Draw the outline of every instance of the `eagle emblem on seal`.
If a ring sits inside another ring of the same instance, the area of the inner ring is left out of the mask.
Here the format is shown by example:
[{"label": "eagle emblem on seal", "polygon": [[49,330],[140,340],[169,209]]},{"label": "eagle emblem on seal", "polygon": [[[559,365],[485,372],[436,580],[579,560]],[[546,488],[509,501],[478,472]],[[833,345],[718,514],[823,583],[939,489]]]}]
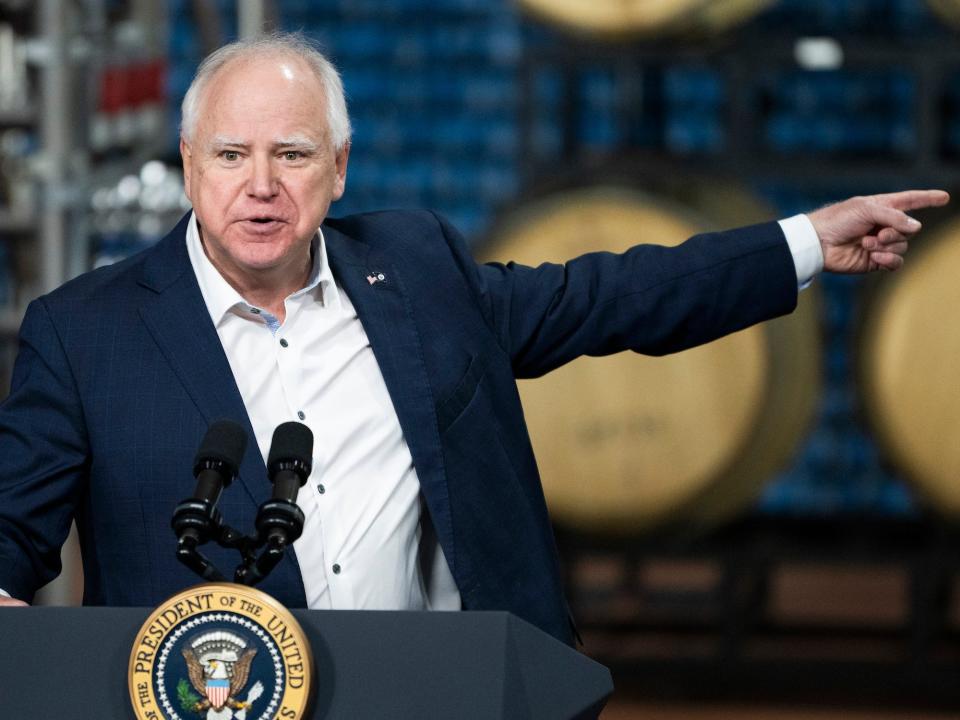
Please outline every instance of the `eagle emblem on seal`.
[{"label": "eagle emblem on seal", "polygon": [[190,684],[199,696],[191,692],[186,682],[181,679],[178,689],[181,707],[186,711],[193,712],[206,720],[244,720],[253,703],[263,692],[262,682],[256,682],[242,701],[240,697],[249,679],[251,663],[258,650],[248,647],[247,641],[236,633],[225,631],[212,631],[201,635],[188,642],[182,649],[182,654],[186,662]]}]

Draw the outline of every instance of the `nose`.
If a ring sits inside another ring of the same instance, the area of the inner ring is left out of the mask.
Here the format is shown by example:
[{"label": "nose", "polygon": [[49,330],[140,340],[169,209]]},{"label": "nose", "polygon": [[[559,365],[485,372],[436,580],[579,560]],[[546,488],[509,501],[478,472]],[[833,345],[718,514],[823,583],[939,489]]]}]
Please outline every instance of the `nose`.
[{"label": "nose", "polygon": [[271,158],[254,156],[249,165],[250,169],[247,181],[247,194],[260,200],[268,200],[277,195],[278,191],[278,179],[276,175],[276,169]]}]

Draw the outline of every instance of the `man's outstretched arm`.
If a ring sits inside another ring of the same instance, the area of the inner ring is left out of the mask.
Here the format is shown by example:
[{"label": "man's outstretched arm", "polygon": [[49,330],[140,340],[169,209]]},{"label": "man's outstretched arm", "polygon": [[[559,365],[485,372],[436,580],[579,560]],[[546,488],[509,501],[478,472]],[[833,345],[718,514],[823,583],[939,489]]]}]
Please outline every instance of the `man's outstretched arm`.
[{"label": "man's outstretched arm", "polygon": [[808,230],[799,250],[813,248],[809,272],[800,278],[795,243],[783,241],[786,221],[696,236],[677,248],[641,244],[659,240],[638,226],[636,246],[621,255],[590,253],[563,264],[544,264],[537,268],[492,264],[477,268],[467,261],[455,230],[441,220],[441,226],[466,275],[471,278],[489,323],[504,350],[511,356],[517,378],[538,376],[583,354],[603,355],[628,349],[656,355],[682,350],[792,310],[796,301],[797,281],[803,284],[819,271],[862,272],[900,267],[910,237],[920,229],[920,224],[906,214],[910,210],[946,204],[950,198],[944,191],[932,190],[853,198],[797,218]]}]

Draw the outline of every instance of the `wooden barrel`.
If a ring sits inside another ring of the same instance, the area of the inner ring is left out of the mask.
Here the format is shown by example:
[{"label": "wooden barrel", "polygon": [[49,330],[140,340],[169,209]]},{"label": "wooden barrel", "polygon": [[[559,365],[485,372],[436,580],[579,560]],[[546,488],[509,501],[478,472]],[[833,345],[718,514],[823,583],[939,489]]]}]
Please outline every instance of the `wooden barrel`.
[{"label": "wooden barrel", "polygon": [[923,498],[945,516],[960,517],[960,395],[957,391],[960,362],[960,327],[949,318],[960,303],[960,220],[952,222],[919,241],[903,269],[881,285],[868,307],[861,332],[859,385],[866,418],[877,436],[886,457],[911,481]]},{"label": "wooden barrel", "polygon": [[612,37],[678,35],[714,35],[746,21],[771,4],[771,0],[520,0],[521,7],[536,18],[575,31],[592,35]]},{"label": "wooden barrel", "polygon": [[955,27],[960,27],[960,0],[927,0],[927,5],[936,15],[949,24]]},{"label": "wooden barrel", "polygon": [[[736,514],[757,495],[764,483],[792,457],[812,418],[819,389],[818,293],[815,288],[804,291],[798,311],[788,317],[741,331],[713,343],[667,357],[648,357],[629,352],[602,358],[583,357],[539,379],[520,381],[520,392],[552,517],[558,524],[595,533],[641,533],[674,521],[689,530],[706,529]],[[564,260],[595,250],[623,251],[639,240],[674,246],[697,232],[752,222],[771,214],[728,185],[681,183],[713,210],[700,215],[674,201],[623,187],[601,186],[562,192],[523,207],[503,221],[481,259],[513,260],[528,265]]]}]

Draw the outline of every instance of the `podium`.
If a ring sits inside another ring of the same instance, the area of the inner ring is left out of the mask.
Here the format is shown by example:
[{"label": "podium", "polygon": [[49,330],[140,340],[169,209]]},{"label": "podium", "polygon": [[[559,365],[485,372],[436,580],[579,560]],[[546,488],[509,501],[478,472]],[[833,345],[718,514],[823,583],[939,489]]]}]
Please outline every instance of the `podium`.
[{"label": "podium", "polygon": [[[513,615],[501,612],[292,611],[312,645],[316,682],[311,717],[317,719],[449,719],[465,720],[597,718],[613,689],[609,670]],[[0,718],[128,719],[132,716],[127,683],[127,664],[137,633],[151,611],[145,608],[0,608]]]}]

